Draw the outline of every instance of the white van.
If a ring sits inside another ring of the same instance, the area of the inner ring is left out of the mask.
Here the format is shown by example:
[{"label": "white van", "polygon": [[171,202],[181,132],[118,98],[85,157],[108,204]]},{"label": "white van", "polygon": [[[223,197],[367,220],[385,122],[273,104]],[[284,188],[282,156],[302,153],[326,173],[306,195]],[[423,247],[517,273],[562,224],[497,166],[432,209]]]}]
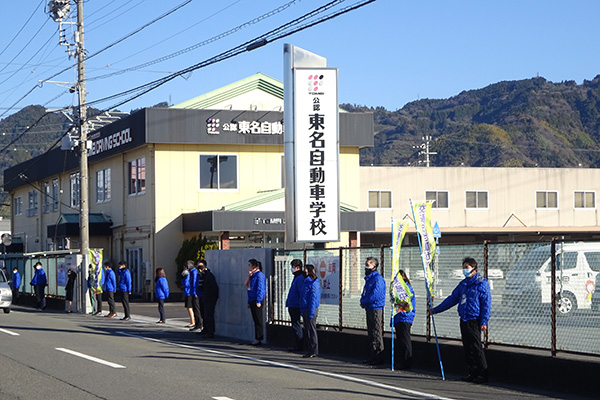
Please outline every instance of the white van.
[{"label": "white van", "polygon": [[[560,315],[568,315],[577,309],[590,309],[592,297],[595,287],[596,277],[600,271],[600,243],[588,243],[578,242],[556,246],[556,291],[559,299],[557,309]],[[551,300],[551,246],[547,245],[532,250],[508,271],[506,287],[503,296],[503,304],[510,306],[531,306],[535,304],[549,304]]]}]

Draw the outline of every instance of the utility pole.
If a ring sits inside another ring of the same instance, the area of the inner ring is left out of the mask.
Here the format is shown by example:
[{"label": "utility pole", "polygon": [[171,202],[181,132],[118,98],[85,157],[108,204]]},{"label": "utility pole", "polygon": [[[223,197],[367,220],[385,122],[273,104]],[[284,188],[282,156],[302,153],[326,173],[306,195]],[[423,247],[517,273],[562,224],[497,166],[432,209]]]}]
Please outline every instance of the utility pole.
[{"label": "utility pole", "polygon": [[[89,183],[88,160],[87,117],[85,78],[85,60],[83,14],[83,0],[73,0],[77,6],[77,20],[76,24],[62,21],[70,14],[70,0],[49,0],[48,9],[54,21],[59,22],[60,45],[66,46],[69,57],[76,55],[78,77],[74,87],[78,94],[78,110],[75,120],[79,134],[80,168],[80,248],[82,259],[81,268],[79,272],[79,278],[80,289],[79,293],[80,312],[86,313],[86,301],[89,249]],[[66,38],[65,26],[76,25],[76,30],[74,34],[74,44],[69,42]],[[73,46],[75,50],[71,50]]]}]

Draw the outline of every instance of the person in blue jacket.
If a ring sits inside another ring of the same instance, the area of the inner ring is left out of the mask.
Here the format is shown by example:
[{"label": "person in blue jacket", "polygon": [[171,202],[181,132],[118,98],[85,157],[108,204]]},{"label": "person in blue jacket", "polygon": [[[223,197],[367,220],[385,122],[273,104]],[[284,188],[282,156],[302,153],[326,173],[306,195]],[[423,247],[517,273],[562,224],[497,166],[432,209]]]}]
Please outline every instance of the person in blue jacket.
[{"label": "person in blue jacket", "polygon": [[129,296],[132,290],[132,282],[131,273],[129,270],[125,261],[119,261],[119,278],[118,289],[122,295],[122,303],[124,310],[124,317],[120,319],[126,321],[130,320],[130,315]]},{"label": "person in blue jacket", "polygon": [[191,288],[191,295],[192,305],[194,317],[194,325],[188,329],[191,331],[199,331],[203,329],[203,322],[201,316],[201,306],[200,302],[201,300],[200,296],[202,295],[198,291],[199,277],[199,273],[198,269],[194,266],[194,262],[190,260],[191,264],[191,267],[188,267],[189,269]]},{"label": "person in blue jacket", "polygon": [[383,363],[383,352],[384,348],[382,331],[383,309],[385,305],[386,289],[385,280],[377,270],[378,266],[378,260],[374,257],[367,257],[365,264],[365,282],[360,301],[360,306],[366,310],[366,317],[368,337],[370,349],[369,358],[364,362],[371,365],[378,365]]},{"label": "person in blue jacket", "polygon": [[302,292],[300,307],[306,332],[308,347],[308,352],[301,357],[305,358],[312,358],[318,356],[318,339],[316,323],[321,296],[321,289],[320,282],[316,274],[314,265],[310,264],[306,264],[304,268],[304,275],[306,276],[303,281]]},{"label": "person in blue jacket", "polygon": [[163,268],[156,268],[155,287],[155,296],[157,300],[160,319],[156,322],[164,324],[166,321],[164,309],[164,304],[165,300],[169,295],[169,289],[168,284],[165,273]]},{"label": "person in blue jacket", "polygon": [[195,324],[194,313],[193,309],[192,290],[193,285],[192,276],[189,272],[194,268],[194,264],[192,260],[187,260],[183,267],[181,284],[182,286],[184,297],[184,307],[187,309],[190,321],[190,323],[185,327],[192,328]]},{"label": "person in blue jacket", "polygon": [[458,312],[460,319],[460,326],[462,341],[465,352],[468,371],[468,375],[460,380],[468,382],[481,383],[486,383],[489,378],[487,363],[481,340],[481,332],[486,332],[491,310],[491,295],[488,281],[477,273],[477,263],[473,258],[467,257],[462,262],[464,278],[457,286],[450,295],[439,305],[430,310],[430,314],[440,313],[458,304]]},{"label": "person in blue jacket", "polygon": [[411,285],[410,281],[404,270],[399,270],[399,273],[406,284],[412,295],[411,300],[412,310],[407,312],[399,312],[395,314],[392,321],[395,332],[395,358],[398,362],[396,363],[397,367],[394,369],[403,370],[410,370],[412,363],[412,351],[411,328],[414,321],[416,305],[415,294],[414,290]]},{"label": "person in blue jacket", "polygon": [[12,283],[12,289],[13,299],[12,303],[14,304],[18,304],[19,290],[21,283],[21,277],[16,266],[13,268]]},{"label": "person in blue jacket", "polygon": [[261,345],[264,338],[263,328],[264,322],[263,308],[262,306],[266,293],[266,279],[262,269],[261,263],[255,259],[250,259],[248,262],[248,266],[249,272],[244,285],[247,287],[248,307],[250,309],[254,324],[255,332],[255,339],[251,344],[255,346]]},{"label": "person in blue jacket", "polygon": [[294,346],[288,349],[290,351],[303,351],[303,331],[302,327],[300,307],[304,277],[302,269],[303,262],[298,259],[293,259],[291,262],[291,271],[294,277],[291,284],[286,301],[286,305],[291,319],[293,334],[294,332]]},{"label": "person in blue jacket", "polygon": [[107,295],[107,299],[109,306],[109,313],[105,317],[111,318],[117,316],[115,303],[114,294],[117,288],[116,275],[113,270],[111,262],[108,261],[104,263],[105,271],[105,275],[103,288]]},{"label": "person in blue jacket", "polygon": [[42,267],[42,263],[38,261],[34,266],[35,272],[33,277],[30,283],[34,288],[37,301],[36,309],[40,309],[44,310],[46,308],[45,289],[47,283],[47,279],[45,271]]}]

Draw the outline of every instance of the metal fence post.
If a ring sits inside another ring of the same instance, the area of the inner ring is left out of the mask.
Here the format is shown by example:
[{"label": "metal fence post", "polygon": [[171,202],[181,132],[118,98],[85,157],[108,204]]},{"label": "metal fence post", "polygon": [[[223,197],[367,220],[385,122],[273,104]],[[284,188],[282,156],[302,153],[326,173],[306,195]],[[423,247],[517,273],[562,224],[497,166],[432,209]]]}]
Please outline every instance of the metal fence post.
[{"label": "metal fence post", "polygon": [[558,238],[554,237],[551,243],[551,351],[552,357],[556,357],[557,350],[556,347],[557,342],[556,321],[556,307],[557,303],[556,288],[556,242]]},{"label": "metal fence post", "polygon": [[[484,240],[484,253],[483,251],[484,259],[484,276],[487,280],[488,279],[489,257],[489,251],[488,246],[489,240]],[[484,348],[487,349],[489,345],[488,341],[489,329],[489,325],[488,323],[488,328],[484,333]],[[489,281],[488,284],[489,286]]]},{"label": "metal fence post", "polygon": [[340,333],[343,328],[343,306],[342,302],[343,276],[343,249],[341,246],[339,249],[339,259],[338,263],[339,279],[339,293],[338,297],[339,301],[339,326],[338,326]]}]

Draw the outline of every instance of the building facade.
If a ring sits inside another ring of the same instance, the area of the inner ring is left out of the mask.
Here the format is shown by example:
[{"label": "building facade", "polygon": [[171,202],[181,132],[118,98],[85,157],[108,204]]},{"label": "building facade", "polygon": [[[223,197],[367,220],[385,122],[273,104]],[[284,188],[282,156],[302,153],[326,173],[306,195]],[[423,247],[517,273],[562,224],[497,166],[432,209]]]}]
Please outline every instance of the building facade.
[{"label": "building facade", "polygon": [[[133,291],[138,294],[151,292],[154,269],[163,266],[169,276],[175,277],[175,259],[184,240],[200,233],[224,249],[234,247],[284,247],[283,84],[264,75],[258,74],[173,107],[143,109],[90,133],[91,148],[89,152],[90,248],[104,248],[105,258],[115,263],[122,259],[128,262],[133,276]],[[5,171],[5,188],[10,194],[13,206],[12,233],[23,240],[26,253],[79,247],[79,162],[74,151],[56,149]],[[340,113],[340,156],[341,242],[329,245],[358,245],[358,232],[375,229],[373,212],[359,211],[360,201],[357,186],[359,171],[359,149],[373,144],[373,118],[371,114]]]}]

